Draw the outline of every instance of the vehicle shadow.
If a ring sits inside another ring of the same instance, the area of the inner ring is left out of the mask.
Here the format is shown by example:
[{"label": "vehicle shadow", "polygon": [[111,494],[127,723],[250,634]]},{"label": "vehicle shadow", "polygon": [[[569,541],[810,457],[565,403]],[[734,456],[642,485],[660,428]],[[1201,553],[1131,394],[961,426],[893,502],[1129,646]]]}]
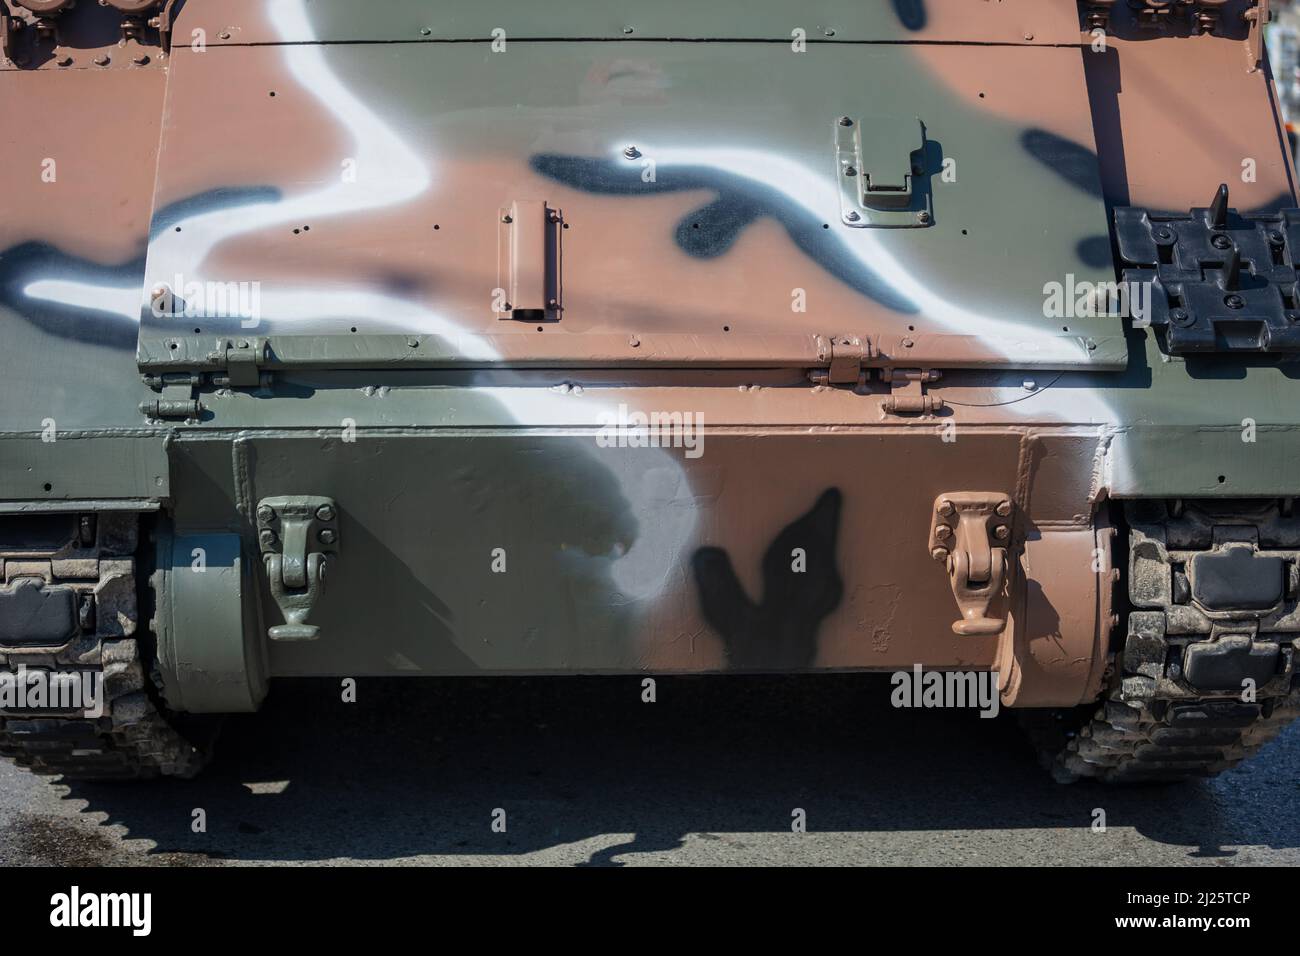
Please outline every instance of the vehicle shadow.
[{"label": "vehicle shadow", "polygon": [[[1055,785],[1037,765],[1012,716],[981,720],[975,711],[897,710],[890,706],[890,681],[881,675],[657,678],[655,703],[643,703],[641,678],[361,679],[355,703],[343,703],[339,680],[277,681],[262,713],[229,720],[214,764],[198,780],[117,786],[76,784],[67,795],[127,829],[127,837],[155,841],[154,854],[195,854],[193,861],[386,860],[425,856],[518,855],[610,834],[628,837],[589,854],[588,865],[618,864],[634,854],[680,848],[688,834],[789,833],[795,808],[806,811],[809,832],[961,831],[1089,828],[1095,807],[1105,808],[1109,828],[1131,827],[1150,840],[1188,849],[1189,857],[1231,858],[1239,845],[1300,846],[1300,809],[1294,799],[1300,736],[1294,729],[1271,746],[1272,753],[1213,782],[1129,789]],[[205,812],[207,832],[192,832],[195,808]],[[492,831],[493,812],[505,810],[506,832]]]}]

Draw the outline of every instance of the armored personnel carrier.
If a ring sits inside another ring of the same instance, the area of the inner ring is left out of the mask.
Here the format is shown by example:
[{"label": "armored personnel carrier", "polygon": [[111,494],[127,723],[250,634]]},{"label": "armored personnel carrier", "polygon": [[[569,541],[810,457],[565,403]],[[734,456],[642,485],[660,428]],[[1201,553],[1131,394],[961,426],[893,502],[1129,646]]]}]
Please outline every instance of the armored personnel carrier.
[{"label": "armored personnel carrier", "polygon": [[[1298,714],[1294,642],[1300,632],[1300,320],[1296,183],[1264,47],[1266,0],[806,0],[790,3],[263,0],[0,0],[6,199],[0,230],[0,680],[12,689],[0,719],[0,751],[36,772],[88,778],[194,774],[209,754],[214,716],[257,710],[272,678],[304,676],[906,671],[995,673],[1002,705],[1020,710],[1046,765],[1062,780],[1146,781],[1215,773],[1248,756]],[[96,692],[82,699],[35,694],[77,679]]]}]

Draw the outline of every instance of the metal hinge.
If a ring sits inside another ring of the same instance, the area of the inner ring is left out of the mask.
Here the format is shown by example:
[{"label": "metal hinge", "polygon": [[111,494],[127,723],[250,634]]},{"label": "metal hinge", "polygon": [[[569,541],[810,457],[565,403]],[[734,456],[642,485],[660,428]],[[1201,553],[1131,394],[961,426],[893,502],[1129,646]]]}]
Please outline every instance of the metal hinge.
[{"label": "metal hinge", "polygon": [[150,418],[198,420],[207,407],[199,400],[199,390],[207,383],[217,387],[238,388],[255,388],[269,386],[273,374],[261,368],[266,356],[266,342],[260,339],[227,340],[221,347],[206,354],[203,371],[187,372],[148,373],[143,376],[144,383],[160,393],[160,397],[140,404],[141,412]]},{"label": "metal hinge", "polygon": [[221,370],[212,375],[213,385],[228,387],[260,387],[270,383],[271,373],[263,371],[261,367],[266,357],[266,342],[261,339],[242,339],[226,342],[224,347],[209,353],[207,357],[209,366]]},{"label": "metal hinge", "polygon": [[148,400],[140,404],[140,411],[147,417],[155,419],[175,419],[198,420],[206,408],[197,397],[198,390],[202,383],[202,376],[197,373],[165,373],[160,375],[147,374],[143,377],[144,383],[160,393],[158,398]]},{"label": "metal hinge", "polygon": [[883,407],[886,412],[892,414],[933,414],[943,410],[945,406],[943,399],[926,393],[926,386],[939,380],[942,376],[942,371],[930,369],[886,368],[881,370],[881,379],[891,385],[891,395],[885,399]]},{"label": "metal hinge", "polygon": [[[1230,8],[1221,0],[1079,0],[1084,28],[1090,32],[1099,30],[1124,35],[1126,26],[1135,27],[1143,32],[1160,30],[1171,36],[1190,36],[1212,33],[1220,29],[1222,34],[1239,35],[1239,30],[1231,30],[1224,13]],[[1270,0],[1255,0],[1239,15],[1247,28],[1246,45],[1250,72],[1262,67],[1264,55],[1264,27],[1271,19]],[[1120,23],[1121,16],[1127,19]]]},{"label": "metal hinge", "polygon": [[865,365],[873,355],[870,340],[861,336],[845,336],[827,337],[817,336],[818,359],[827,367],[811,370],[809,377],[813,384],[852,387],[865,386],[868,374]]},{"label": "metal hinge", "polygon": [[[65,40],[60,34],[76,35],[86,31],[82,25],[63,27],[62,21],[74,13],[75,0],[0,0],[0,49],[5,59],[24,64],[34,52],[30,44],[46,42],[56,47],[72,45],[73,40]],[[169,52],[175,7],[179,0],[99,0],[99,7],[111,7],[120,17],[121,47],[128,43],[146,43],[146,26],[158,31],[161,51]],[[34,39],[27,42],[28,50],[15,55],[14,41],[19,34],[34,34]],[[130,62],[138,66],[148,62],[149,56],[138,54]],[[110,61],[106,56],[102,64],[96,59],[96,64],[105,65]]]}]

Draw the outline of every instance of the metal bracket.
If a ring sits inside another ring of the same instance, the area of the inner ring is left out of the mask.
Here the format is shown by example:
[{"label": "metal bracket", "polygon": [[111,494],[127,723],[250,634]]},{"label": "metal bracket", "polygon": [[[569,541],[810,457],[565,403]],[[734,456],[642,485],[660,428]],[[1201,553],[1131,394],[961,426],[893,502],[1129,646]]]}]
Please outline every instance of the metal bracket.
[{"label": "metal bracket", "polygon": [[1146,316],[1135,316],[1134,326],[1149,325],[1164,329],[1163,347],[1172,355],[1193,352],[1300,352],[1300,303],[1297,299],[1297,282],[1300,278],[1300,209],[1285,209],[1261,215],[1244,215],[1231,208],[1227,184],[1220,185],[1211,204],[1182,215],[1163,214],[1134,207],[1117,208],[1114,215],[1124,283],[1128,289],[1151,289]]},{"label": "metal bracket", "polygon": [[317,496],[282,496],[261,499],[256,512],[259,545],[267,571],[271,592],[287,623],[269,628],[267,636],[276,641],[309,641],[319,638],[319,628],[306,622],[324,584],[327,554],[338,553],[338,511],[332,498]]},{"label": "metal bracket", "polygon": [[12,15],[5,0],[0,0],[0,54],[6,60],[12,60],[12,41],[14,32],[22,26],[23,22]]},{"label": "metal bracket", "polygon": [[498,318],[526,321],[558,321],[562,315],[561,243],[560,239],[564,226],[562,213],[541,200],[514,201],[511,206],[498,210],[498,271],[499,285],[495,295],[504,299],[499,305]]},{"label": "metal bracket", "polygon": [[1249,69],[1251,73],[1263,68],[1265,52],[1264,28],[1271,20],[1270,0],[1258,0],[1257,5],[1242,14],[1243,19],[1247,22],[1249,30],[1247,42],[1247,50]]},{"label": "metal bracket", "polygon": [[952,590],[962,617],[952,625],[954,633],[965,636],[986,636],[1000,634],[1006,628],[1006,617],[991,616],[990,607],[1001,595],[1012,571],[1009,550],[1013,529],[1013,506],[1010,496],[1000,493],[958,492],[940,495],[934,502],[928,546],[931,557],[946,564]]},{"label": "metal bracket", "polygon": [[174,8],[178,0],[166,0],[160,13],[150,19],[149,24],[158,30],[160,39],[160,46],[165,53],[169,53],[171,48],[171,37],[174,25],[173,21],[174,15]]},{"label": "metal bracket", "polygon": [[886,368],[881,370],[881,380],[891,384],[891,395],[884,400],[883,408],[887,414],[933,414],[943,410],[945,406],[943,399],[926,393],[926,385],[936,382],[943,376],[940,370],[923,369]]},{"label": "metal bracket", "polygon": [[836,172],[841,202],[841,222],[850,227],[903,228],[927,227],[934,223],[927,172],[927,142],[924,124],[918,118],[874,117],[862,122],[843,115],[835,122]]}]

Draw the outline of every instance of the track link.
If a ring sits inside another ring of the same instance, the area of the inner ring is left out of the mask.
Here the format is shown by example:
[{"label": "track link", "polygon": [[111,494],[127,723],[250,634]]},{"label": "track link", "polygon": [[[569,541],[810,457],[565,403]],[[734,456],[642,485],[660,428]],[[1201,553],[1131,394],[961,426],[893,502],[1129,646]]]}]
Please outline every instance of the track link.
[{"label": "track link", "polygon": [[[140,634],[136,565],[138,521],[135,515],[99,515],[78,523],[71,539],[59,543],[58,533],[24,529],[25,538],[3,541],[4,587],[10,595],[27,588],[20,610],[41,606],[42,614],[33,616],[49,634],[21,633],[22,613],[12,614],[0,624],[0,680],[74,674],[96,682],[102,702],[102,717],[88,717],[83,710],[57,710],[49,707],[0,711],[0,754],[37,773],[87,780],[145,778],[167,775],[191,777],[201,769],[208,756],[175,726],[149,677],[151,656],[147,632]],[[71,620],[46,612],[49,607],[71,608]],[[65,516],[51,516],[47,524],[57,530]],[[67,638],[51,643],[49,635],[67,632]]]},{"label": "track link", "polygon": [[1029,711],[1021,718],[1048,769],[1062,783],[1087,778],[1112,783],[1168,782],[1218,774],[1254,754],[1300,715],[1300,687],[1295,662],[1300,623],[1300,520],[1290,514],[1289,503],[1251,501],[1190,503],[1138,502],[1127,507],[1130,529],[1128,587],[1132,607],[1111,684],[1102,702],[1070,711]]}]

